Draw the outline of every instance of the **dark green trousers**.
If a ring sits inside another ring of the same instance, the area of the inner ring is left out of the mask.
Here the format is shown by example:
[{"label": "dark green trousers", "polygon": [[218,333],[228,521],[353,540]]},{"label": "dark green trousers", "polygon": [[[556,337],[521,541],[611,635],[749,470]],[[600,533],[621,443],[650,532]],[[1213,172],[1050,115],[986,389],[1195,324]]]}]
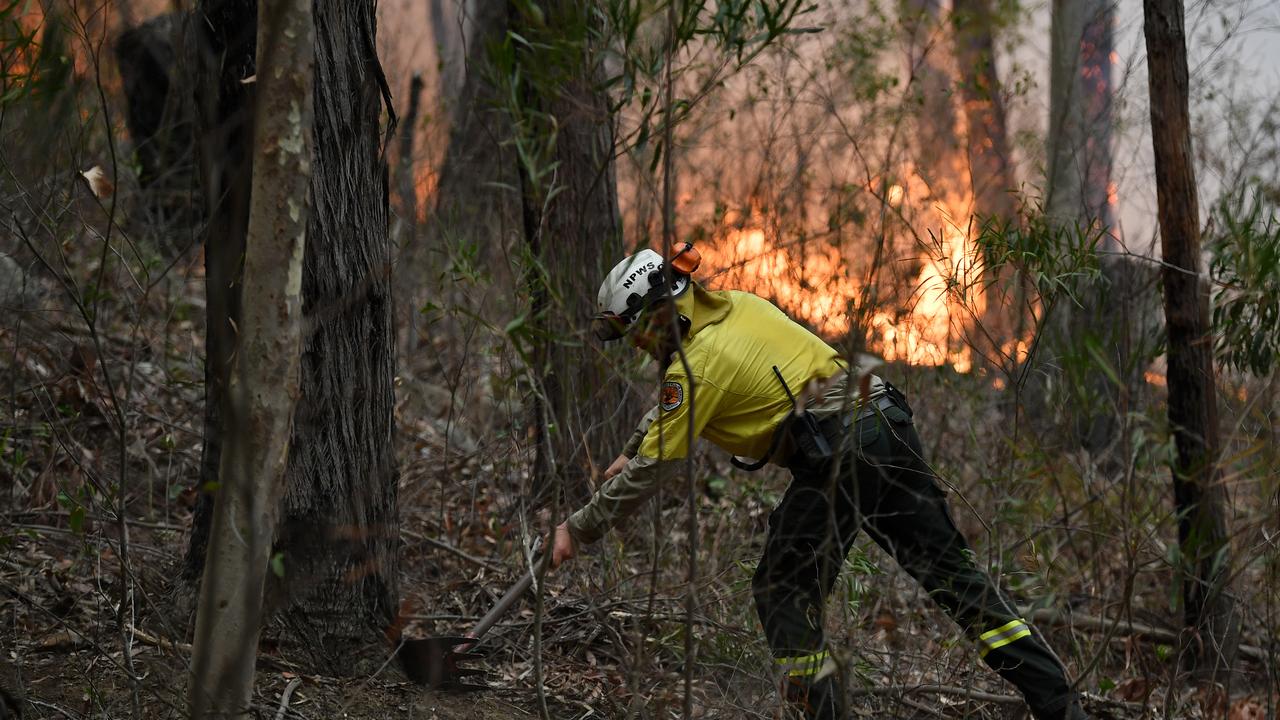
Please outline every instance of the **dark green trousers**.
[{"label": "dark green trousers", "polygon": [[[976,643],[984,661],[1020,690],[1037,718],[1061,718],[1075,697],[1062,666],[986,573],[977,567],[969,545],[956,528],[937,480],[927,464],[904,398],[862,419],[846,430],[838,466],[833,462],[818,467],[792,462],[793,482],[770,518],[767,542],[752,585],[757,609],[777,664],[792,684],[825,677],[831,670],[823,630],[823,607],[859,530],[863,527],[878,545],[891,555]],[[837,712],[809,714],[832,718]]]}]

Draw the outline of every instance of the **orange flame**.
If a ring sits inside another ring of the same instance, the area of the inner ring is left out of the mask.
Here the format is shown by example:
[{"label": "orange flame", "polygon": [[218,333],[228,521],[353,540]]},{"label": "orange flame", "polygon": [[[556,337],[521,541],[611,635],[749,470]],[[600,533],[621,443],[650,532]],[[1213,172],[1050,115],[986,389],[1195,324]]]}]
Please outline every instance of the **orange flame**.
[{"label": "orange flame", "polygon": [[[922,179],[912,176],[903,184],[889,185],[883,201],[893,208],[910,209],[921,217],[921,221],[941,228],[918,254],[920,269],[916,277],[905,279],[911,290],[906,309],[876,308],[869,314],[870,348],[889,360],[921,365],[951,365],[959,372],[968,372],[973,366],[972,351],[964,341],[975,319],[987,308],[979,280],[980,264],[977,248],[969,236],[969,227],[952,219],[967,215],[972,198],[960,198],[958,202],[936,202]],[[712,275],[709,285],[749,290],[766,297],[829,340],[848,334],[854,325],[850,312],[866,302],[860,277],[856,279],[840,249],[820,240],[786,242],[758,210],[742,223],[730,215],[714,241],[700,248]],[[1013,339],[1004,346],[1005,353],[1026,356],[1027,342]]]}]

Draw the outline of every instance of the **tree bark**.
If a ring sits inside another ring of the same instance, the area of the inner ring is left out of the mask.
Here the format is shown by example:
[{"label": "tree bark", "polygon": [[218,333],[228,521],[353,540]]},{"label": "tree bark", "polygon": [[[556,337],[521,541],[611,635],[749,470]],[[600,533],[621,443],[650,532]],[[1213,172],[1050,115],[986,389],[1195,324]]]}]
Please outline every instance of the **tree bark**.
[{"label": "tree bark", "polygon": [[[285,577],[268,579],[267,612],[287,626],[284,641],[299,644],[315,669],[336,674],[358,673],[383,659],[381,630],[390,622],[397,595],[397,473],[392,449],[394,356],[388,232],[388,178],[382,150],[380,118],[387,87],[374,48],[373,1],[330,3],[315,0],[314,140],[306,250],[303,261],[302,291],[305,322],[301,368],[301,395],[294,413],[282,514],[274,551],[282,555]],[[229,123],[204,127],[202,154],[226,163],[220,173],[206,173],[206,194],[217,204],[208,249],[210,297],[224,301],[219,307],[210,302],[207,417],[202,485],[208,487],[210,466],[217,467],[224,433],[226,384],[219,382],[240,317],[237,238],[244,232],[232,174],[242,163],[226,139],[242,136],[245,96],[237,90],[240,79],[254,74],[243,43],[228,42],[253,26],[253,3],[242,0],[213,0],[194,24],[206,24],[224,44],[204,54],[222,63],[214,116]],[[210,516],[207,498],[197,505],[186,576],[200,575]]]},{"label": "tree bark", "polygon": [[[1111,113],[1111,58],[1113,46],[1113,8],[1110,0],[1054,0],[1052,19],[1049,137],[1049,166],[1045,202],[1045,211],[1063,224],[1092,224],[1109,229],[1113,221],[1109,199],[1112,192]],[[1106,240],[1107,249],[1112,249],[1110,240]]]},{"label": "tree bark", "polygon": [[1184,659],[1190,669],[1213,678],[1230,671],[1238,644],[1237,620],[1227,586],[1231,562],[1231,547],[1226,525],[1228,501],[1218,464],[1220,451],[1215,378],[1209,320],[1209,294],[1202,277],[1198,200],[1191,144],[1183,3],[1179,0],[1144,0],[1144,18],[1161,245],[1164,264],[1162,275],[1168,343],[1168,415],[1178,452],[1172,474],[1175,505],[1179,520],[1180,565],[1185,632]]},{"label": "tree bark", "polygon": [[193,585],[202,577],[214,497],[207,490],[218,483],[223,431],[228,411],[226,403],[230,364],[236,341],[235,324],[241,316],[240,279],[248,222],[252,164],[253,109],[255,83],[244,81],[255,76],[256,34],[256,0],[205,0],[187,23],[186,47],[191,61],[195,94],[200,183],[208,220],[204,235],[206,282],[206,338],[204,423],[200,477],[191,538],[182,573],[185,581]]},{"label": "tree bark", "polygon": [[285,474],[294,406],[298,398],[302,316],[302,274],[308,212],[307,195],[311,164],[313,25],[309,0],[288,0],[260,8],[258,54],[262,100],[257,109],[253,148],[255,160],[243,278],[244,308],[227,400],[231,431],[225,435],[213,521],[197,613],[190,694],[191,718],[249,717],[265,580]]},{"label": "tree bark", "polygon": [[[953,0],[952,22],[959,80],[958,87],[965,118],[968,171],[973,197],[974,224],[970,232],[976,235],[986,224],[1017,223],[1016,181],[1008,138],[1004,100],[997,71],[994,36],[997,19],[991,7],[991,0]],[[1026,303],[1032,289],[1015,267],[993,271],[988,264],[988,275],[983,282],[986,304],[974,336],[974,349],[992,365],[1006,371],[1012,370],[1018,362],[1016,353],[1004,356],[1003,342],[1024,338],[1030,319]]]},{"label": "tree bark", "polygon": [[[913,95],[919,106],[916,121],[915,171],[927,184],[933,197],[948,207],[963,195],[963,157],[956,128],[957,117],[953,89],[951,45],[941,19],[942,8],[939,0],[907,0],[904,7],[904,24],[908,37],[908,64],[913,77]],[[964,218],[951,219],[963,227]]]},{"label": "tree bark", "polygon": [[388,176],[381,141],[380,115],[389,95],[375,48],[375,2],[368,0],[335,3],[316,0],[315,154],[311,189],[313,206],[303,278],[304,307],[308,326],[304,338],[302,394],[296,411],[283,518],[276,547],[284,554],[285,579],[273,583],[288,639],[297,638],[315,665],[340,675],[372,670],[382,663],[381,633],[393,617],[398,596],[398,473],[393,451],[394,341],[390,271]]},{"label": "tree bark", "polygon": [[953,0],[953,16],[957,64],[960,74],[959,89],[966,119],[969,171],[974,197],[975,213],[981,218],[997,217],[1007,220],[1013,219],[1017,210],[1014,193],[1016,188],[1007,133],[1006,112],[996,65],[994,30],[996,19],[991,8],[991,0]]},{"label": "tree bark", "polygon": [[[1116,250],[1111,209],[1111,76],[1114,12],[1111,0],[1053,0],[1051,35],[1049,132],[1047,142],[1048,173],[1045,182],[1044,212],[1054,227],[1073,242],[1091,243],[1093,253]],[[1116,339],[1137,337],[1146,329],[1141,325],[1121,326],[1127,319],[1112,312],[1133,287],[1124,283],[1127,265],[1103,256],[1101,277],[1095,283],[1077,288],[1079,304],[1066,297],[1049,298],[1046,321],[1041,327],[1037,363],[1055,370],[1034,375],[1027,388],[1028,412],[1042,434],[1050,433],[1092,453],[1104,453],[1119,427],[1115,408],[1122,406],[1121,394],[1134,391],[1129,378],[1118,388],[1087,348],[1092,341],[1115,369],[1131,364],[1131,348]],[[1053,419],[1067,401],[1077,410],[1069,428]],[[1066,375],[1060,382],[1050,382],[1050,375]]]}]

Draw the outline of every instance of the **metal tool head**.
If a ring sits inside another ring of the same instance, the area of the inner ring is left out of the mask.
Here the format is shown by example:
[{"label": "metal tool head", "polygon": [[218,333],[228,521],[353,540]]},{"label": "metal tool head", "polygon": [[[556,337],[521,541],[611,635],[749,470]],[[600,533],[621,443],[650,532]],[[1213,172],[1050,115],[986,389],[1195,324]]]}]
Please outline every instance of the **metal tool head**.
[{"label": "metal tool head", "polygon": [[484,657],[481,653],[466,652],[468,648],[476,643],[476,638],[460,636],[450,636],[415,639],[402,639],[397,652],[401,666],[408,677],[414,682],[441,689],[483,689],[485,686],[465,684],[464,678],[483,675],[483,670],[459,666],[459,662]]}]

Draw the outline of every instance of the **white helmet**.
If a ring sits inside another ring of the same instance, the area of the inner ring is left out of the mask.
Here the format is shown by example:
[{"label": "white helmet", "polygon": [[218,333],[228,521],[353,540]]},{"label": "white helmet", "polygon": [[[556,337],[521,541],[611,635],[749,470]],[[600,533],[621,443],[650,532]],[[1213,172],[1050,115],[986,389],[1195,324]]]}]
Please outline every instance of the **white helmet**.
[{"label": "white helmet", "polygon": [[[620,262],[609,272],[599,290],[596,315],[593,319],[593,332],[602,341],[617,340],[625,334],[627,326],[644,310],[657,300],[679,297],[692,285],[688,272],[681,272],[681,265],[688,267],[687,263],[673,263],[669,292],[663,287],[664,261],[659,253],[651,249],[644,249]],[[687,253],[697,255],[689,243],[677,253],[676,258]]]}]

